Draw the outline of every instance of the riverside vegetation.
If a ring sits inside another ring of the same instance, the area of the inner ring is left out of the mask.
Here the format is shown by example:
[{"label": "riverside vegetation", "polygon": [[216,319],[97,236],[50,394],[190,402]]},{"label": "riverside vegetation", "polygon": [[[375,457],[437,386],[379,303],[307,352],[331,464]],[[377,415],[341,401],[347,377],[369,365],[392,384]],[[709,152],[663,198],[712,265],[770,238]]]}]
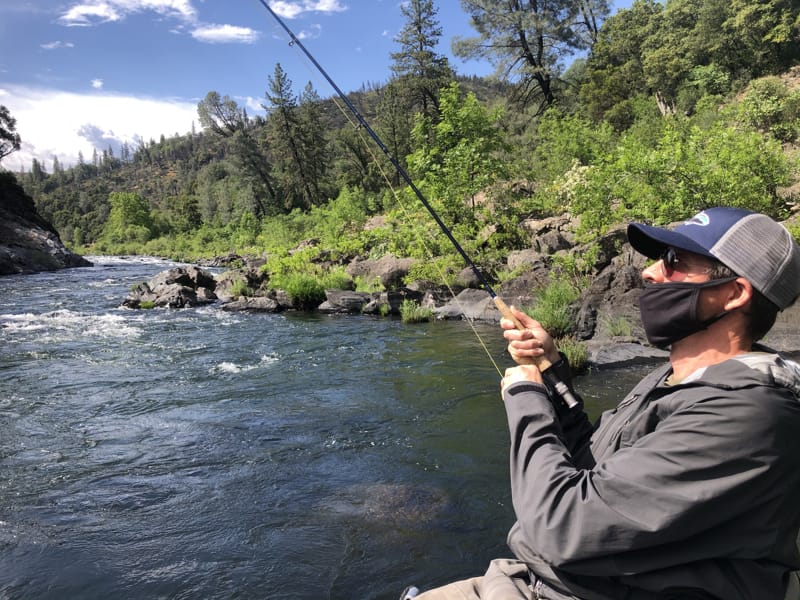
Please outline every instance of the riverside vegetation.
[{"label": "riverside vegetation", "polygon": [[[581,252],[560,252],[547,259],[550,277],[538,294],[534,315],[566,340],[574,335],[567,308],[597,274],[598,240],[620,224],[634,219],[664,226],[714,204],[744,207],[769,214],[800,235],[793,218],[799,191],[798,140],[800,133],[800,6],[787,0],[751,1],[640,0],[611,16],[603,1],[561,2],[572,20],[565,24],[556,13],[534,14],[532,8],[510,8],[506,2],[461,3],[477,24],[477,38],[453,41],[458,56],[488,58],[505,78],[461,78],[436,49],[441,33],[433,1],[415,0],[400,8],[406,21],[390,59],[393,76],[385,85],[371,85],[349,95],[490,282],[502,283],[524,275],[531,265],[509,265],[508,254],[532,246],[519,224],[525,220],[569,214]],[[381,283],[347,275],[344,266],[353,260],[391,255],[414,259],[404,282],[456,283],[464,263],[386,159],[365,142],[334,99],[322,99],[310,83],[296,96],[289,75],[276,63],[263,100],[266,116],[252,117],[232,99],[213,90],[197,105],[202,131],[107,150],[66,169],[55,160],[49,173],[39,161],[16,177],[72,250],[97,254],[146,254],[191,261],[229,255],[261,257],[268,284],[315,304],[329,287],[373,292]],[[631,325],[616,318],[607,327],[624,333]],[[562,57],[580,51],[586,56],[565,67]],[[587,6],[599,20],[577,18]],[[240,295],[258,293],[242,281]]]}]

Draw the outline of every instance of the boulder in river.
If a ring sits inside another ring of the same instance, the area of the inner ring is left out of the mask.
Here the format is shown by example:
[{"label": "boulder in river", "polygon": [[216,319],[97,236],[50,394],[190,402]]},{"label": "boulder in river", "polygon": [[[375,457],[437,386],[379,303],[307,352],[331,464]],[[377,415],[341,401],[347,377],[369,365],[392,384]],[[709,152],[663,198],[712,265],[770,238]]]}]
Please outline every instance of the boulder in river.
[{"label": "boulder in river", "polygon": [[157,274],[147,282],[143,282],[133,287],[124,301],[123,305],[130,308],[147,308],[158,307],[181,308],[212,303],[217,300],[214,290],[216,283],[213,274],[193,266],[186,266],[170,269]]},{"label": "boulder in river", "polygon": [[223,303],[221,307],[223,311],[234,312],[242,311],[245,312],[257,312],[274,313],[279,312],[284,309],[279,302],[274,298],[265,296],[251,297],[241,296],[236,299]]}]

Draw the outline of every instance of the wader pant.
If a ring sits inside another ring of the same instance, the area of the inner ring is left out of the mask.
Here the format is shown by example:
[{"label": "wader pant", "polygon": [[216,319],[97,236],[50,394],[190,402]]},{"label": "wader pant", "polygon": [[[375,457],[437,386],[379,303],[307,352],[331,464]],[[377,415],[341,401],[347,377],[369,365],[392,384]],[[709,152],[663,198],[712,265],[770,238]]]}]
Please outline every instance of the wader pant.
[{"label": "wader pant", "polygon": [[[527,566],[522,562],[511,559],[496,559],[491,562],[485,575],[452,583],[420,594],[413,600],[575,600],[574,596],[565,595],[551,588],[539,580],[532,582]],[[790,573],[789,583],[784,600],[800,600],[800,572]]]},{"label": "wader pant", "polygon": [[564,595],[546,586],[541,582],[531,582],[527,565],[519,561],[510,559],[496,559],[491,562],[487,571],[484,576],[455,582],[420,594],[413,600],[574,600],[573,596]]}]

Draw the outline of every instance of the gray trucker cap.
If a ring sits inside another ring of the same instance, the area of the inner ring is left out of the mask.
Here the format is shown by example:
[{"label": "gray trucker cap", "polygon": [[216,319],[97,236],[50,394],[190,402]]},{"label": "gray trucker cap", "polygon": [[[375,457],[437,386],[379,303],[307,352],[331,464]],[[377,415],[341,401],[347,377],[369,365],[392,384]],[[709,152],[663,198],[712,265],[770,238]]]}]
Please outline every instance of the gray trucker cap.
[{"label": "gray trucker cap", "polygon": [[782,310],[790,306],[800,293],[800,249],[786,228],[766,215],[742,209],[723,207],[715,207],[702,211],[673,229],[665,229],[637,223],[630,224],[627,230],[628,240],[637,251],[651,258],[659,258],[666,247],[672,247],[716,259],[747,280],[759,291]]}]

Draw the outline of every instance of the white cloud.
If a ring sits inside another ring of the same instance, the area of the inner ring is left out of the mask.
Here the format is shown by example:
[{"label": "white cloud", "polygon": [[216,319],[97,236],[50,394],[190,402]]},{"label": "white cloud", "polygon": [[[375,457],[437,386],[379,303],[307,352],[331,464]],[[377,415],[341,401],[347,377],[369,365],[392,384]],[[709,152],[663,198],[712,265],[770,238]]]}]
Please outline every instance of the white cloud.
[{"label": "white cloud", "polygon": [[70,6],[59,18],[60,24],[68,26],[85,26],[100,25],[107,22],[120,21],[130,15],[150,11],[169,18],[176,19],[181,23],[170,31],[180,33],[188,27],[193,38],[201,42],[210,43],[254,43],[260,35],[255,29],[226,24],[212,24],[200,22],[191,0],[83,0]]},{"label": "white cloud", "polygon": [[210,43],[224,43],[229,42],[252,43],[258,39],[258,32],[249,28],[230,25],[204,25],[194,29],[191,34],[197,40]]},{"label": "white cloud", "polygon": [[96,23],[115,21],[119,20],[121,17],[120,13],[111,6],[104,3],[96,5],[84,4],[72,6],[58,20],[63,24],[69,26],[87,26]]},{"label": "white cloud", "polygon": [[83,0],[70,6],[58,21],[68,26],[87,26],[107,22],[120,20],[129,15],[147,11],[153,11],[161,15],[192,22],[196,19],[196,12],[190,0]]},{"label": "white cloud", "polygon": [[251,96],[241,97],[237,98],[237,100],[242,102],[249,111],[250,114],[256,114],[261,113],[262,115],[265,111],[262,105],[263,100],[259,98],[255,98]]},{"label": "white cloud", "polygon": [[310,10],[321,12],[341,12],[347,10],[346,6],[342,5],[338,0],[319,0],[315,2],[305,2],[305,4],[311,6]]},{"label": "white cloud", "polygon": [[310,39],[315,39],[319,38],[321,33],[322,27],[318,24],[313,24],[309,29],[303,30],[297,33],[297,38],[301,40]]},{"label": "white cloud", "polygon": [[341,4],[338,0],[303,0],[299,1],[283,0],[277,0],[268,3],[270,7],[278,16],[291,19],[308,12],[320,12],[324,13],[341,12],[347,10],[346,6]]},{"label": "white cloud", "polygon": [[303,13],[304,11],[300,3],[290,2],[279,0],[268,3],[270,7],[278,16],[290,19],[292,19]]},{"label": "white cloud", "polygon": [[102,79],[92,79],[91,84],[92,88],[97,89],[102,89],[104,83]]},{"label": "white cloud", "polygon": [[63,48],[73,48],[74,44],[70,42],[54,41],[45,44],[41,44],[40,47],[46,50],[51,50]]},{"label": "white cloud", "polygon": [[138,145],[138,140],[158,140],[162,134],[168,137],[189,132],[197,121],[196,102],[180,100],[165,100],[96,93],[83,95],[56,90],[14,86],[0,87],[0,98],[17,122],[16,129],[22,139],[22,149],[3,159],[3,166],[11,171],[30,170],[33,157],[38,160],[50,171],[54,155],[64,167],[76,164],[79,150],[88,161],[95,149],[99,153],[111,147],[118,157],[121,144],[127,142],[134,150]]}]

